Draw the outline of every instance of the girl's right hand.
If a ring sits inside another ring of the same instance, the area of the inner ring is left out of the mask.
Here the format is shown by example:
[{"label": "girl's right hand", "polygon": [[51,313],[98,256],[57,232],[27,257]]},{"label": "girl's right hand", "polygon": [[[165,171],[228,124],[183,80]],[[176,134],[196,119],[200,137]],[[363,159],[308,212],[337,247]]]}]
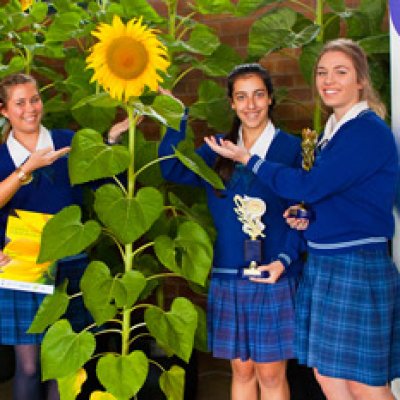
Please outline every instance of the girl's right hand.
[{"label": "girl's right hand", "polygon": [[53,164],[56,160],[60,158],[69,152],[71,148],[67,146],[62,148],[58,150],[53,150],[53,148],[49,147],[42,149],[36,151],[32,153],[28,159],[23,165],[23,169],[26,174],[32,173],[34,171],[42,167],[47,166]]},{"label": "girl's right hand", "polygon": [[298,230],[305,230],[308,228],[309,224],[309,220],[306,218],[296,218],[291,215],[293,215],[293,211],[300,207],[299,205],[294,205],[285,210],[283,216],[286,220],[287,224],[292,228]]}]

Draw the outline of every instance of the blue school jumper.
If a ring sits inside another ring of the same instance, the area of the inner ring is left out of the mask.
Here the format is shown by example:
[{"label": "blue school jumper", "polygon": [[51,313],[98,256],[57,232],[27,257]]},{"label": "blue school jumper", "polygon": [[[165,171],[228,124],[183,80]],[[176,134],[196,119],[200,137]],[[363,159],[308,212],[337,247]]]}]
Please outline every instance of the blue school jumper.
[{"label": "blue school jumper", "polygon": [[[293,357],[294,331],[294,319],[293,300],[296,277],[302,265],[299,257],[302,241],[298,233],[289,229],[282,216],[289,203],[276,195],[251,172],[240,166],[236,166],[230,181],[226,183],[226,188],[218,193],[205,181],[185,167],[177,158],[162,161],[161,166],[163,175],[166,179],[178,183],[203,187],[206,191],[208,204],[217,233],[214,249],[212,276],[208,300],[208,334],[209,346],[214,356],[229,359],[240,358],[244,360],[251,359],[257,362],[269,362],[286,359]],[[277,283],[272,285],[256,283],[240,278],[241,269],[246,266],[243,249],[244,241],[249,238],[242,230],[242,225],[234,211],[233,197],[238,194],[261,198],[266,202],[267,210],[261,221],[266,225],[264,232],[266,236],[263,242],[263,265],[279,259],[286,265],[286,272]],[[279,130],[273,140],[266,156],[269,160],[294,166],[300,163],[300,144],[298,139]],[[159,148],[159,157],[173,154],[174,149],[184,138],[185,125],[183,121],[180,132],[168,128]],[[215,163],[216,155],[207,145],[203,145],[196,151],[211,168]]]},{"label": "blue school jumper", "polygon": [[[68,174],[67,157],[65,156],[56,161],[51,165],[34,171],[32,182],[21,187],[4,207],[0,209],[0,236],[3,248],[4,243],[6,224],[10,210],[17,209],[53,214],[59,212],[62,208],[74,204],[81,204],[82,197],[81,188],[71,186]],[[31,334],[26,333],[45,295],[41,294],[7,289],[0,289],[0,344],[37,344],[41,342],[43,335]],[[87,259],[84,255],[60,261],[58,267],[59,273],[57,281],[61,282],[64,278],[69,278],[70,282],[68,288],[77,291],[79,280],[87,263]],[[67,316],[71,316],[71,321],[76,329],[81,329],[89,322],[88,315],[83,311],[80,299],[71,300]],[[6,144],[1,144],[0,149],[0,180],[7,178],[16,168],[12,160]],[[50,131],[56,151],[64,146],[70,146],[73,135],[72,131],[59,129]]]},{"label": "blue school jumper", "polygon": [[300,362],[316,368],[323,375],[357,381],[371,385],[384,385],[394,378],[400,376],[400,285],[399,274],[388,255],[388,239],[392,238],[394,227],[392,211],[395,197],[395,188],[398,175],[398,159],[393,134],[384,122],[374,112],[367,110],[345,123],[317,156],[314,167],[308,172],[263,160],[253,155],[246,167],[280,196],[301,198],[312,207],[315,217],[305,232],[308,245],[309,256],[298,292],[296,311],[297,316],[296,349]]}]

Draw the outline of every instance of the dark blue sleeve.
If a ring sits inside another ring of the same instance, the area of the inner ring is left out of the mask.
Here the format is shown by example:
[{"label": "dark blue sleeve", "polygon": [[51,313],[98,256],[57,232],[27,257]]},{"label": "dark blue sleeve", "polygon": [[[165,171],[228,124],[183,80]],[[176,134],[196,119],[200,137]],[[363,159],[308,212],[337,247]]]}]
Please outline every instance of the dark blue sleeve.
[{"label": "dark blue sleeve", "polygon": [[327,145],[322,152],[319,160],[317,159],[312,169],[308,172],[298,168],[293,168],[280,164],[265,161],[256,156],[252,156],[247,165],[257,176],[279,195],[286,198],[303,200],[307,203],[313,203],[323,199],[335,193],[348,189],[376,171],[394,155],[394,143],[393,136],[389,130],[381,125],[367,120],[360,121],[356,119],[348,123],[345,131],[340,132],[340,137],[332,139],[334,146]]}]

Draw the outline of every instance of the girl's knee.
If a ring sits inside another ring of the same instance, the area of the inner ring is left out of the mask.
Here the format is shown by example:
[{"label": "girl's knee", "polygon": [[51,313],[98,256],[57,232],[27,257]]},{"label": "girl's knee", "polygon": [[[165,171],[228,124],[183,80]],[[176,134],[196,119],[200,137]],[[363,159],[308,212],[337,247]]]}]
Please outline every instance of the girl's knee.
[{"label": "girl's knee", "polygon": [[267,388],[274,388],[279,387],[286,382],[286,362],[279,362],[277,363],[268,363],[264,364],[256,365],[256,372],[259,383],[263,386]]},{"label": "girl's knee", "polygon": [[231,363],[233,378],[240,382],[248,382],[254,379],[255,377],[255,369],[254,364],[251,360],[245,361],[237,360],[233,360]]}]

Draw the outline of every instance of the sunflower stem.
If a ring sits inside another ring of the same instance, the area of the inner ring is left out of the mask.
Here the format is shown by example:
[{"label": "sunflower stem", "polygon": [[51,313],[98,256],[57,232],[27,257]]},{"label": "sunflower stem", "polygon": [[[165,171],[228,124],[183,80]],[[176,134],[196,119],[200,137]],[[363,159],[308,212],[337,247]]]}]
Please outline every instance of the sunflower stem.
[{"label": "sunflower stem", "polygon": [[[136,124],[137,120],[134,115],[133,107],[128,105],[126,109],[129,121],[129,141],[128,146],[131,159],[128,169],[127,196],[128,199],[132,199],[134,195],[135,185],[135,175],[134,171],[135,157],[135,140]],[[129,354],[130,317],[130,310],[128,307],[124,307],[122,314],[122,355],[126,355]],[[125,244],[125,249],[124,260],[125,272],[128,272],[132,270],[133,262],[133,243]]]}]

